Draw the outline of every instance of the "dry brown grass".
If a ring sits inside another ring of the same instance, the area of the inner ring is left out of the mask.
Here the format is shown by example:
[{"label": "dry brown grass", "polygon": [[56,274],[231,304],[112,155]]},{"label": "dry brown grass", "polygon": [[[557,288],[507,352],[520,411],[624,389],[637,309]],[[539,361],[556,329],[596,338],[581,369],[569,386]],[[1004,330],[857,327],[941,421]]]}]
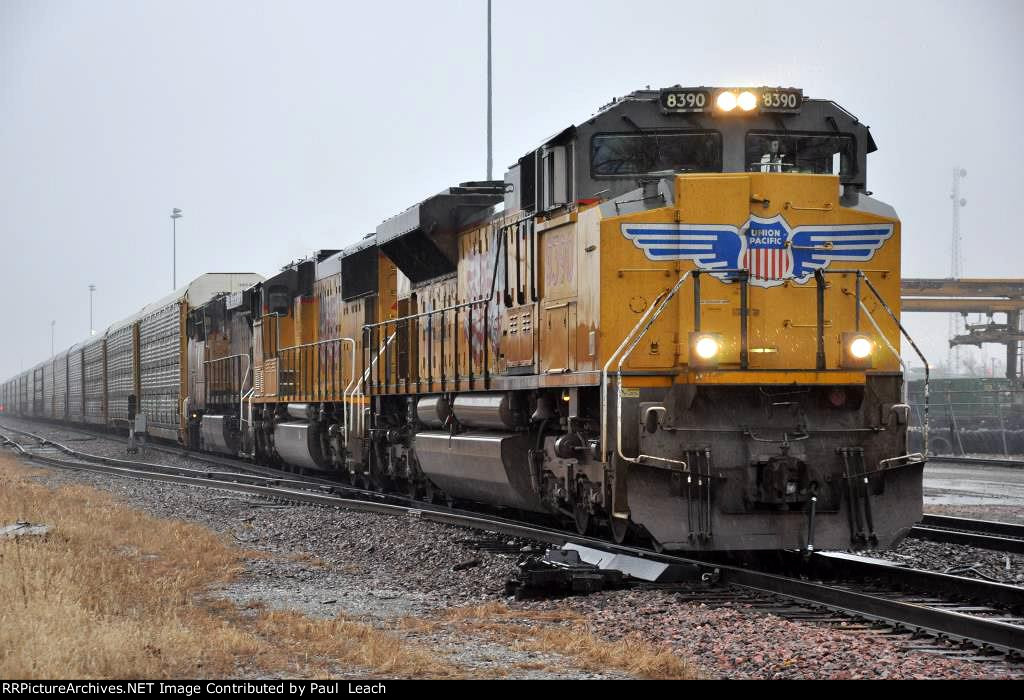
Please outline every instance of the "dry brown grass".
[{"label": "dry brown grass", "polygon": [[270,612],[257,603],[241,610],[229,602],[202,603],[202,595],[213,585],[231,580],[240,570],[248,553],[228,545],[224,539],[197,525],[157,519],[122,505],[95,489],[73,486],[51,490],[28,478],[31,472],[6,455],[0,455],[0,523],[22,520],[51,524],[55,528],[47,537],[0,541],[0,678],[162,678],[235,675],[239,672],[328,675],[339,668],[355,668],[375,675],[453,677],[460,671],[423,649],[412,647],[386,631],[346,619],[312,620],[296,613]]},{"label": "dry brown grass", "polygon": [[403,624],[409,629],[424,630],[430,627],[453,626],[466,634],[480,635],[509,644],[514,649],[556,654],[572,659],[580,668],[596,671],[613,669],[644,678],[661,679],[693,679],[699,676],[695,666],[665,646],[654,645],[636,636],[628,636],[618,641],[607,641],[593,634],[582,616],[569,610],[549,611],[515,610],[500,602],[491,602],[482,605],[448,609],[436,620],[406,619]]},{"label": "dry brown grass", "polygon": [[[225,538],[195,524],[159,519],[120,504],[103,492],[78,485],[50,489],[28,477],[34,472],[0,452],[0,524],[21,520],[46,523],[55,527],[47,537],[0,541],[0,678],[176,678],[257,675],[328,676],[350,669],[368,676],[430,678],[493,677],[505,675],[503,668],[469,669],[448,662],[445,654],[387,631],[341,616],[331,620],[309,618],[295,612],[271,611],[259,600],[242,606],[209,597],[209,588],[232,580],[242,569],[246,558],[266,555],[240,550]],[[694,667],[668,650],[634,638],[609,643],[593,635],[582,617],[570,611],[519,611],[499,603],[445,610],[437,619],[407,618],[401,626],[408,632],[452,631],[468,646],[481,639],[518,649],[555,654],[589,670],[615,669],[648,678],[695,678]],[[324,563],[300,555],[292,558],[318,567]],[[551,667],[528,662],[517,667],[525,670]]]},{"label": "dry brown grass", "polygon": [[329,564],[320,558],[305,552],[300,552],[287,555],[288,559],[297,563],[303,564],[310,568],[322,569],[329,568]]},{"label": "dry brown grass", "polygon": [[313,658],[337,660],[349,666],[371,669],[376,675],[422,678],[457,678],[467,676],[466,671],[447,662],[429,649],[409,644],[392,634],[361,623],[340,617],[332,620],[315,620],[291,611],[275,611],[261,615],[255,622],[258,632],[275,643],[287,656],[298,657],[308,655]]}]

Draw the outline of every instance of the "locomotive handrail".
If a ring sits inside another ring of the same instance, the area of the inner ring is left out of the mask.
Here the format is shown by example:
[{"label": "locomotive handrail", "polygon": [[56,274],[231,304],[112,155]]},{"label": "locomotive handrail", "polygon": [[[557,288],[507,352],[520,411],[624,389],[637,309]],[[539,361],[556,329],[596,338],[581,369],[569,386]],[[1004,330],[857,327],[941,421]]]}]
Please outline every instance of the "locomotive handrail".
[{"label": "locomotive handrail", "polygon": [[[923,453],[927,456],[928,452],[929,412],[929,393],[930,371],[928,362],[918,346],[868,277],[862,271],[858,271],[858,279],[862,279],[890,317],[897,325],[901,333],[908,341],[923,363],[925,376],[924,387],[924,416],[922,426]],[[887,344],[892,352],[896,351],[886,339]],[[869,312],[868,315],[874,324],[873,316]],[[884,336],[879,329],[879,334],[884,340]],[[878,330],[877,323],[875,329]]]},{"label": "locomotive handrail", "polygon": [[622,366],[629,357],[652,326],[658,319],[691,273],[686,271],[679,279],[674,286],[662,299],[655,312],[646,322],[643,328],[633,339],[628,348],[620,357],[617,366],[617,425],[616,448],[618,454],[621,459],[630,463],[639,464],[651,460],[679,466],[685,470],[688,466],[685,461],[651,455],[639,454],[633,458],[625,456],[622,450]]},{"label": "locomotive handrail", "polygon": [[[626,335],[621,343],[609,358],[602,371],[601,380],[601,434],[600,441],[602,458],[607,458],[608,448],[607,432],[608,412],[608,372],[611,365],[624,349],[638,329],[654,311],[662,295],[659,295],[644,313],[630,332]],[[687,272],[683,275],[678,284],[691,273]]]},{"label": "locomotive handrail", "polygon": [[[364,429],[363,414],[361,403],[362,398],[366,396],[365,388],[368,384],[368,380],[371,375],[374,366],[386,351],[388,346],[394,341],[397,336],[397,331],[389,336],[373,358],[362,374],[361,379],[357,384],[350,395],[353,400],[359,399],[358,425],[356,429],[361,435]],[[369,335],[364,326],[364,333],[367,338]],[[368,348],[364,347],[364,353]]]},{"label": "locomotive handrail", "polygon": [[[666,294],[659,295],[618,347],[612,354],[602,370],[601,385],[601,445],[602,455],[607,455],[609,450],[608,431],[608,376],[611,365],[618,359],[616,375],[617,383],[617,426],[616,447],[619,458],[632,463],[639,463],[645,459],[685,465],[682,461],[641,454],[634,458],[626,457],[622,451],[622,366],[692,272],[695,277],[695,287],[700,284],[696,271],[686,271]],[[913,347],[925,366],[925,405],[923,427],[924,451],[927,455],[928,435],[928,401],[929,371],[927,361],[914,341],[876,288],[861,270],[827,270],[817,275],[819,296],[824,287],[822,280],[823,274],[855,274],[857,279],[855,294],[856,308],[864,312],[887,347],[896,357],[906,373],[910,373],[907,365],[882,331],[871,313],[862,303],[861,282],[865,283]],[[695,295],[695,328],[700,329],[699,290]],[[859,331],[860,313],[856,313],[855,327]],[[741,270],[718,270],[717,273],[744,272]],[[819,310],[819,331],[821,324],[821,315]]]},{"label": "locomotive handrail", "polygon": [[342,346],[346,343],[351,344],[351,380],[342,393],[343,421],[343,442],[347,451],[349,439],[348,433],[350,409],[349,410],[348,399],[349,390],[358,382],[356,370],[356,360],[357,342],[352,338],[348,337],[336,338]]},{"label": "locomotive handrail", "polygon": [[[211,360],[204,360],[204,365],[224,362],[230,360],[245,358],[246,362],[246,369],[244,373],[240,373],[241,377],[239,387],[239,418],[240,428],[242,423],[246,423],[251,425],[251,420],[247,421],[244,416],[244,403],[247,396],[252,394],[254,390],[252,387],[247,393],[245,387],[252,370],[252,365],[250,356],[246,353],[243,353]],[[204,385],[206,382],[206,374],[204,370]]]},{"label": "locomotive handrail", "polygon": [[[432,390],[436,380],[433,375],[434,343],[434,317],[440,314],[440,383],[442,392],[449,381],[445,363],[447,335],[446,330],[447,314],[454,313],[454,330],[453,375],[450,379],[457,385],[462,378],[459,365],[459,312],[466,308],[468,321],[467,344],[468,378],[471,385],[477,380],[474,371],[474,347],[473,324],[475,307],[483,306],[483,353],[478,366],[482,366],[481,374],[485,388],[489,385],[490,372],[489,363],[489,320],[491,299],[487,297],[364,325],[363,332],[367,347],[371,345],[378,346],[377,330],[393,327],[396,335],[403,328],[411,331],[413,322],[425,318],[428,336],[426,346],[428,373],[426,379],[428,390]],[[396,362],[395,386],[400,380],[405,382],[406,390],[415,373],[417,385],[425,382],[418,369],[414,372],[413,366],[412,342],[408,354],[403,379],[401,362]],[[391,384],[391,363],[386,360],[383,367],[384,378],[380,377],[381,365],[377,363],[377,378],[367,383],[374,389],[383,385],[386,392]],[[381,350],[386,351],[394,337],[390,337]],[[364,383],[371,378],[370,374],[364,378]]]},{"label": "locomotive handrail", "polygon": [[[342,391],[343,437],[344,446],[348,448],[350,424],[354,424],[354,420],[350,420],[352,415],[349,405],[349,399],[355,399],[354,387],[358,386],[360,376],[356,370],[356,360],[357,344],[354,338],[346,337],[338,337],[282,348],[277,351],[276,356],[280,358],[283,353],[299,353],[303,350],[307,350],[324,346],[332,346],[336,345],[342,348],[348,343],[351,347],[351,377],[349,382]],[[343,379],[344,369],[339,356],[339,373]],[[335,381],[329,380],[330,386],[334,387]],[[330,391],[320,392],[330,394]],[[298,396],[293,392],[292,396]],[[319,398],[323,398],[322,394]]]},{"label": "locomotive handrail", "polygon": [[398,318],[390,319],[372,324],[364,324],[364,330],[370,330],[389,325],[393,325],[398,323],[449,311],[455,310],[487,302],[489,300],[485,298],[481,298],[473,301],[465,302],[442,308],[427,311]]},{"label": "locomotive handrail", "polygon": [[[331,338],[323,340],[280,348],[275,351],[274,357],[280,360],[291,360],[292,367],[285,367],[294,373],[301,374],[302,383],[294,379],[289,393],[283,395],[293,398],[301,398],[299,391],[300,387],[307,393],[312,395],[313,400],[323,399],[325,395],[331,392],[323,387],[322,378],[313,367],[308,377],[303,369],[306,352],[313,352],[321,346],[342,346],[347,342],[355,343],[351,338]],[[328,386],[333,387],[339,383],[339,378],[336,374],[327,378]],[[340,355],[337,362],[339,374],[343,374]],[[354,349],[353,351],[353,376],[355,374]],[[334,367],[333,357],[330,362],[332,371]],[[278,396],[282,395],[280,386]]]},{"label": "locomotive handrail", "polygon": [[[658,319],[671,300],[690,276],[691,271],[683,273],[672,288],[658,297],[628,334],[606,363],[602,371],[601,396],[602,431],[601,440],[602,457],[608,452],[607,432],[608,370],[614,361],[633,340],[632,344],[619,362],[617,376],[617,447],[619,456],[626,461],[637,463],[640,458],[645,456],[641,455],[636,458],[626,458],[621,452],[621,432],[622,364],[656,320]],[[654,457],[648,457],[657,460],[685,466],[684,462]]]}]

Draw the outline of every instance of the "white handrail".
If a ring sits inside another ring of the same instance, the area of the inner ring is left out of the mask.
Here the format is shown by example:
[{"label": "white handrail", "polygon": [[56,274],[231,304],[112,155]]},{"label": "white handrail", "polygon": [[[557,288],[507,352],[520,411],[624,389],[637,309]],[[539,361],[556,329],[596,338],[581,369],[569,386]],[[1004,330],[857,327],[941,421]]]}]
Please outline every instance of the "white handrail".
[{"label": "white handrail", "polygon": [[688,464],[684,461],[649,455],[639,454],[634,458],[625,456],[622,450],[622,366],[638,345],[640,341],[662,314],[669,303],[677,293],[690,274],[689,270],[682,275],[670,291],[662,299],[655,312],[646,323],[640,333],[636,335],[629,347],[622,355],[618,361],[616,377],[617,381],[617,429],[616,444],[617,454],[624,461],[636,464],[640,464],[648,460],[657,461],[680,466],[685,469]]},{"label": "white handrail", "polygon": [[[600,441],[602,460],[603,462],[608,450],[607,432],[608,412],[608,372],[611,365],[627,345],[640,327],[654,311],[661,298],[660,294],[654,301],[630,332],[626,335],[621,343],[609,358],[603,368],[601,380],[601,436]],[[684,279],[690,273],[685,273]]]},{"label": "white handrail", "polygon": [[359,424],[355,426],[355,430],[361,435],[365,427],[365,419],[361,401],[365,394],[360,387],[368,380],[375,365],[387,349],[397,336],[397,330],[389,336],[376,355],[371,360],[366,370],[362,375],[361,380],[357,382],[350,396],[355,401],[358,397],[359,403],[359,407],[357,415]]},{"label": "white handrail", "polygon": [[335,339],[341,345],[347,343],[351,343],[352,352],[351,369],[352,379],[343,391],[342,397],[343,417],[343,444],[347,451],[348,443],[348,422],[349,410],[347,402],[348,392],[356,378],[355,365],[355,357],[357,348],[355,339],[346,337]]},{"label": "white handrail", "polygon": [[[909,375],[909,367],[902,357],[883,332],[870,311],[861,300],[858,304],[870,322],[889,351],[894,355],[904,371],[904,380],[902,384],[902,398],[904,405],[909,405],[908,381]],[[922,447],[924,456],[928,454],[928,422],[927,417],[922,422]],[[927,383],[924,391],[927,391]],[[883,460],[883,463],[887,461],[892,460]]]}]

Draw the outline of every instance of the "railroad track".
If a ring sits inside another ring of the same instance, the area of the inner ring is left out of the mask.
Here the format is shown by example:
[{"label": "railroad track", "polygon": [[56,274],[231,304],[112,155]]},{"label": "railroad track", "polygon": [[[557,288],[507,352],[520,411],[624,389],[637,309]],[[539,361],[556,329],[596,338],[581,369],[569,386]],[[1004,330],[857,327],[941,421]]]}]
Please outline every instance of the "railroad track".
[{"label": "railroad track", "polygon": [[[337,479],[329,477],[330,472],[305,468],[299,468],[293,472],[256,465],[243,459],[185,449],[174,445],[168,442],[147,440],[142,446],[145,450],[163,453],[196,462],[200,462],[273,478],[280,478],[284,475],[298,475],[304,480],[330,485],[339,483]],[[108,430],[94,429],[87,426],[70,427],[44,419],[41,424],[51,429],[84,436],[90,439],[104,439],[129,444],[128,438],[122,435]],[[27,431],[0,424],[1,429],[35,438],[46,438]]]},{"label": "railroad track", "polygon": [[935,463],[940,463],[961,464],[985,466],[995,466],[1011,468],[1024,468],[1024,460],[1020,460],[1008,458],[998,458],[994,457],[990,458],[951,456],[929,456],[926,462]]},{"label": "railroad track", "polygon": [[[337,479],[316,476],[327,473],[304,469],[294,472],[257,465],[242,459],[192,451],[167,444],[159,444],[148,442],[144,446],[145,450],[167,454],[191,461],[208,464],[251,475],[263,477],[277,482],[290,481],[331,486],[342,485]],[[42,435],[0,424],[0,430],[22,435],[34,440],[42,440],[58,446],[69,456],[84,455],[93,461],[99,461],[114,465],[121,464],[144,464],[138,460],[124,460],[94,455],[89,455],[53,441]],[[73,429],[47,423],[46,427],[65,432],[78,434],[89,437],[128,443],[128,439],[116,434],[103,431],[77,428]],[[174,467],[167,465],[151,465],[158,468],[175,469],[183,472],[194,471],[202,473],[217,473],[185,467]],[[376,494],[376,492],[357,489],[350,487],[352,491],[367,494]]]},{"label": "railroad track", "polygon": [[[285,502],[404,516],[557,545],[571,543],[683,566],[702,573],[702,578],[733,590],[741,590],[754,597],[768,596],[786,599],[790,605],[822,613],[830,620],[836,616],[890,630],[894,634],[908,634],[929,638],[935,652],[1017,662],[1024,659],[1024,588],[896,566],[885,562],[848,555],[816,554],[810,563],[815,574],[823,573],[821,580],[785,575],[659,553],[640,547],[622,545],[553,528],[397,498],[302,479],[272,478],[238,472],[214,472],[89,455],[37,435],[0,426],[0,443],[10,446],[27,458],[64,469],[92,471],[124,477],[150,479],[252,495]],[[10,437],[11,432],[34,443],[26,444]]]},{"label": "railroad track", "polygon": [[921,540],[967,545],[990,550],[1019,554],[1024,553],[1024,526],[1009,523],[979,520],[940,515],[925,514],[921,523],[911,530],[910,536]]}]

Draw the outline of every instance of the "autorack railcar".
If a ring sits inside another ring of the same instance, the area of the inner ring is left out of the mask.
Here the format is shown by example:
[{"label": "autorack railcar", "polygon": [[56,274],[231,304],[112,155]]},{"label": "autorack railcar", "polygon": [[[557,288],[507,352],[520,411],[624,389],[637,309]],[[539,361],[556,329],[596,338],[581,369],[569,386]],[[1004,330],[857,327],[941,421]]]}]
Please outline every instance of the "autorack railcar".
[{"label": "autorack railcar", "polygon": [[111,326],[108,330],[56,354],[49,360],[3,384],[4,397],[0,412],[85,425],[126,429],[129,423],[130,403],[134,403],[137,415],[143,416],[146,434],[187,444],[188,421],[186,404],[189,372],[199,371],[187,356],[186,320],[194,307],[204,304],[214,295],[240,291],[260,281],[263,277],[250,273],[208,273],[159,301],[144,307],[135,315]]}]

